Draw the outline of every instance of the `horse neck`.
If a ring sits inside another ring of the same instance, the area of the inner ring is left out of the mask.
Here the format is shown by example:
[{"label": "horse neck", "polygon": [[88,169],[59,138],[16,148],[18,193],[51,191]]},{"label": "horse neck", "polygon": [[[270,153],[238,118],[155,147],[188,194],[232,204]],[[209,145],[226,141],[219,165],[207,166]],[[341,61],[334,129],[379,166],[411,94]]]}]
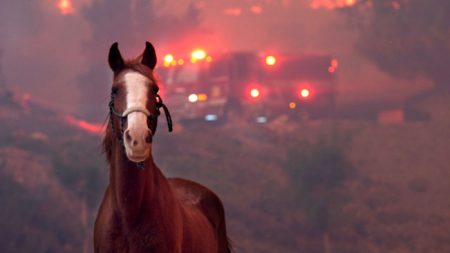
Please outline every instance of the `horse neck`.
[{"label": "horse neck", "polygon": [[146,160],[144,169],[138,169],[136,163],[129,161],[125,154],[124,149],[122,145],[115,145],[111,159],[110,174],[110,186],[113,196],[115,208],[120,217],[124,218],[126,223],[135,223],[135,221],[142,219],[141,215],[145,214],[145,218],[151,218],[151,214],[155,214],[154,210],[161,210],[163,209],[174,210],[176,205],[173,195],[167,180],[155,164],[151,156]]}]

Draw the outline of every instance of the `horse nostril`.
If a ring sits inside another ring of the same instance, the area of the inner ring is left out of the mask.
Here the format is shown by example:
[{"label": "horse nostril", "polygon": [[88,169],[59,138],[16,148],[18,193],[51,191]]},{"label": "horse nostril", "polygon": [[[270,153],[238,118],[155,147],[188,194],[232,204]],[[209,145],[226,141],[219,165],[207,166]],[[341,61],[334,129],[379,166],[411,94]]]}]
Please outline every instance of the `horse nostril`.
[{"label": "horse nostril", "polygon": [[131,138],[130,132],[128,129],[125,133],[125,135],[126,141],[131,142],[132,140],[132,136]]},{"label": "horse nostril", "polygon": [[138,145],[138,141],[133,138],[132,137],[129,130],[125,131],[125,138],[126,142],[130,144],[132,146],[136,146]]}]

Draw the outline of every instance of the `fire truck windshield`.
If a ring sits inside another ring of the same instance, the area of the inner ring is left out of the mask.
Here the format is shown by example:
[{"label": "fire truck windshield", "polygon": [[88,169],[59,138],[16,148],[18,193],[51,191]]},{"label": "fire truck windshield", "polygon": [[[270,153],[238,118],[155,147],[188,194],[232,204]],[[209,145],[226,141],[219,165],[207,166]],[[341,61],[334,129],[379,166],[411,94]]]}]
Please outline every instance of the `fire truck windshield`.
[{"label": "fire truck windshield", "polygon": [[198,64],[186,64],[176,69],[174,77],[175,83],[191,83],[199,81],[199,73],[200,69]]},{"label": "fire truck windshield", "polygon": [[171,86],[174,85],[194,83],[199,81],[200,71],[200,66],[197,64],[193,64],[187,63],[189,64],[182,64],[184,65],[166,67],[158,71],[165,85]]}]

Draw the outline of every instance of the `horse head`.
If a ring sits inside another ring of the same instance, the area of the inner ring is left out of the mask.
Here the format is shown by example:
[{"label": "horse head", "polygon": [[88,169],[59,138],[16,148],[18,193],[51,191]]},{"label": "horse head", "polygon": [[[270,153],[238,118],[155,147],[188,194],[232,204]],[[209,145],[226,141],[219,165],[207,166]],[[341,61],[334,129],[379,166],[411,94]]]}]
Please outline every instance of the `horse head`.
[{"label": "horse head", "polygon": [[169,131],[171,131],[171,126],[170,115],[158,94],[159,89],[153,74],[157,61],[155,50],[151,43],[146,42],[146,46],[142,55],[136,59],[128,61],[124,61],[118,48],[118,44],[114,43],[110,49],[108,59],[109,65],[114,73],[114,79],[111,90],[110,113],[111,126],[113,130],[113,134],[119,139],[125,148],[126,155],[129,160],[137,163],[141,163],[151,156],[151,152],[152,138],[155,133],[157,125],[157,119],[160,113],[159,110],[163,106],[169,125]]}]

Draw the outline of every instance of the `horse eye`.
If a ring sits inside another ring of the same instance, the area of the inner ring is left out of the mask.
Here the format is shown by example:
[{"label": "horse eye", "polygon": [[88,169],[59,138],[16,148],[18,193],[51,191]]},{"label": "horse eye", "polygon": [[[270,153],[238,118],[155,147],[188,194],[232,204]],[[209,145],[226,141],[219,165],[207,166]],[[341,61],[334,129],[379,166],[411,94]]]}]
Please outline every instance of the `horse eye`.
[{"label": "horse eye", "polygon": [[111,91],[112,94],[117,94],[119,89],[117,87],[113,87]]}]

